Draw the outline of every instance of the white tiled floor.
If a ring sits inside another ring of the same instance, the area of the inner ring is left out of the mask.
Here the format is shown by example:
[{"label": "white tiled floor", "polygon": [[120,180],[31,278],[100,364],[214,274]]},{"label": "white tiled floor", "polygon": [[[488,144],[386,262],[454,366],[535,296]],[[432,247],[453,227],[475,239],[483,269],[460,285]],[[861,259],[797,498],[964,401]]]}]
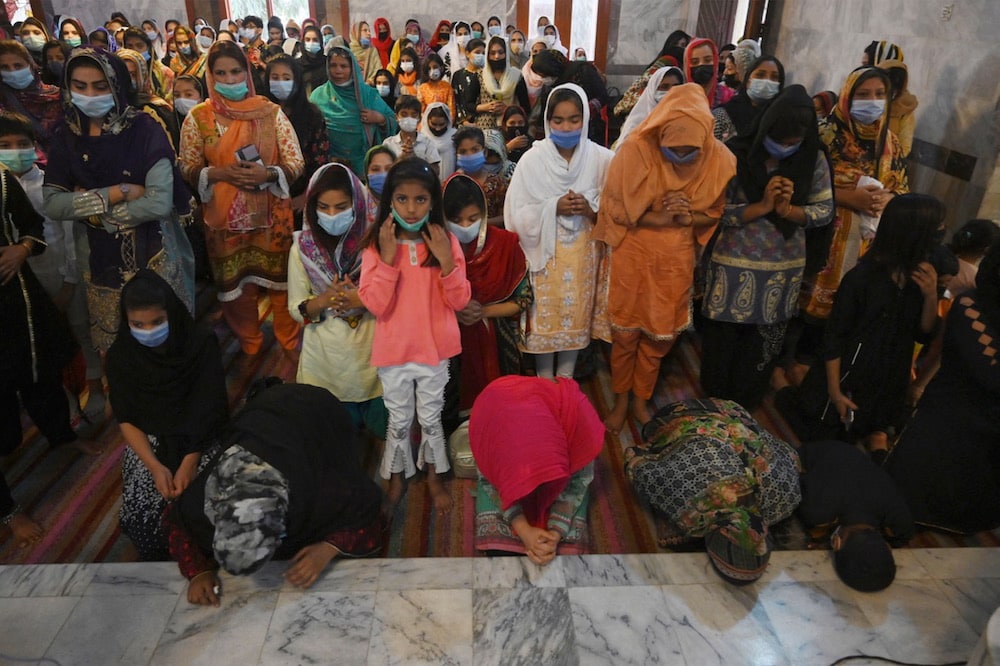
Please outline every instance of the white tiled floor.
[{"label": "white tiled floor", "polygon": [[303,593],[282,582],[283,565],[275,562],[251,578],[224,578],[223,605],[220,609],[190,606],[185,598],[185,583],[172,563],[20,566],[0,567],[0,659],[49,657],[63,664],[254,664],[301,663],[512,664],[828,664],[843,656],[860,653],[928,664],[968,659],[1000,600],[1000,549],[897,550],[898,579],[888,590],[874,594],[855,593],[837,580],[826,552],[775,552],[765,578],[741,589],[720,582],[703,553],[565,557],[540,570],[523,558],[374,560],[337,562],[312,589]]}]

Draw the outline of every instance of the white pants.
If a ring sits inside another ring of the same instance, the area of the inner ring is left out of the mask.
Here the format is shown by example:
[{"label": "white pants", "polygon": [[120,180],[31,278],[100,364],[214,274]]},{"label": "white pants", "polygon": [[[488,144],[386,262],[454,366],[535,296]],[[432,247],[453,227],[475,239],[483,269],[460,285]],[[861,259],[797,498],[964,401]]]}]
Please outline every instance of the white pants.
[{"label": "white pants", "polygon": [[[384,452],[380,467],[380,474],[386,480],[394,473],[405,473],[406,478],[413,476],[418,468],[422,470],[426,464],[434,464],[436,472],[447,472],[450,468],[441,420],[449,363],[447,359],[435,366],[412,363],[377,369],[383,389],[383,400],[388,413],[388,422]],[[421,439],[416,466],[413,461],[410,440],[410,431],[415,411],[421,429]]]}]

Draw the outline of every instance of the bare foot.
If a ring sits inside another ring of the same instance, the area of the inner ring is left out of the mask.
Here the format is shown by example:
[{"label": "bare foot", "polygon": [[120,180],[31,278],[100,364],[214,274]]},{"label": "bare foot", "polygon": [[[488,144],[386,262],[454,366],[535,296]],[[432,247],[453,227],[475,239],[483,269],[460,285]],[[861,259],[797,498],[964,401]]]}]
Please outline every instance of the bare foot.
[{"label": "bare foot", "polygon": [[649,412],[648,401],[637,396],[633,396],[632,415],[639,423],[641,428],[643,426],[651,420],[651,416]]},{"label": "bare foot", "polygon": [[624,423],[628,409],[628,393],[615,394],[615,401],[612,409],[605,418],[604,423],[606,430],[613,434],[619,433]]},{"label": "bare foot", "polygon": [[104,451],[104,446],[100,443],[91,439],[77,438],[72,444],[75,448],[86,455],[93,456],[101,455]]},{"label": "bare foot", "polygon": [[24,548],[30,545],[39,542],[45,532],[42,527],[27,515],[22,513],[18,513],[13,516],[9,525],[13,533],[14,538],[18,543],[18,548]]},{"label": "bare foot", "polygon": [[403,494],[405,487],[402,475],[401,473],[393,473],[390,478],[386,492],[386,496],[383,508],[384,516],[391,517]]},{"label": "bare foot", "polygon": [[453,501],[450,494],[444,486],[433,465],[428,465],[428,475],[427,480],[429,493],[432,499],[435,508],[440,515],[444,515],[450,512],[453,507]]}]

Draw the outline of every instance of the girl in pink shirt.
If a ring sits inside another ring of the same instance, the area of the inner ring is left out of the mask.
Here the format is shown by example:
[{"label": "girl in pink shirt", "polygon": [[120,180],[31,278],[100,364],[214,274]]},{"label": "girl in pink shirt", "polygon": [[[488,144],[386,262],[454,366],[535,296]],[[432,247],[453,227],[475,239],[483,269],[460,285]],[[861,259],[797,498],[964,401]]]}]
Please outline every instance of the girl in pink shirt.
[{"label": "girl in pink shirt", "polygon": [[[389,480],[388,503],[393,508],[403,493],[403,474],[408,478],[427,466],[428,488],[436,509],[442,514],[451,510],[452,502],[438,475],[450,469],[441,420],[449,359],[461,353],[460,333],[455,312],[465,308],[472,294],[466,275],[464,256],[458,241],[444,226],[440,180],[425,161],[413,157],[399,162],[390,169],[381,198],[378,214],[363,243],[362,269],[358,293],[363,304],[376,318],[371,364],[377,367],[388,417],[386,443],[380,469],[382,477]],[[415,467],[410,446],[410,431],[415,411],[421,427],[421,442]]]}]

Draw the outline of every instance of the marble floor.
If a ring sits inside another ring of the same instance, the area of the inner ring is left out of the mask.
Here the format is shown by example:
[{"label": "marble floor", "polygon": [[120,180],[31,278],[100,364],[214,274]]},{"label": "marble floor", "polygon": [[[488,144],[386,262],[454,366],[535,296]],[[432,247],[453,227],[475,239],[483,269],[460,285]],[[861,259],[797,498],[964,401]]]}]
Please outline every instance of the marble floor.
[{"label": "marble floor", "polygon": [[282,582],[283,563],[272,563],[253,577],[224,577],[222,608],[192,607],[185,598],[186,583],[172,563],[108,563],[0,567],[0,663],[41,659],[50,664],[365,664],[698,664],[829,664],[841,657],[860,653],[925,664],[968,660],[1000,601],[1000,549],[897,550],[898,578],[888,590],[874,594],[857,593],[838,582],[826,551],[776,551],[764,579],[740,589],[721,582],[703,554],[603,555],[558,558],[544,569],[519,558],[401,559],[337,562],[312,589],[302,592]]}]

